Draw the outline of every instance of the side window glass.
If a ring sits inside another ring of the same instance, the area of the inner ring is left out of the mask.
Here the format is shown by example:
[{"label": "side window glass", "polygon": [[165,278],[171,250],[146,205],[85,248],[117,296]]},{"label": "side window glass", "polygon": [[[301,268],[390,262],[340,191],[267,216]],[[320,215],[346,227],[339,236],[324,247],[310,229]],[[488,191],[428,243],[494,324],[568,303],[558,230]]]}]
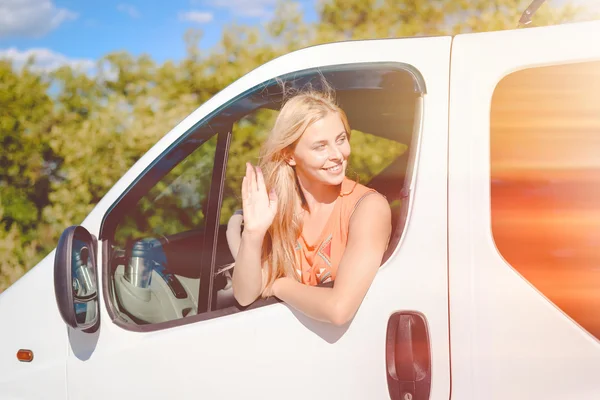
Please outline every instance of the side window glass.
[{"label": "side window glass", "polygon": [[199,262],[202,255],[204,230],[206,226],[207,205],[214,164],[217,139],[216,134],[203,143],[150,188],[135,205],[126,211],[116,230],[114,243],[115,249],[110,277],[116,306],[122,319],[138,324],[158,323],[195,315],[197,308],[199,288]]},{"label": "side window glass", "polygon": [[600,160],[600,61],[534,68],[511,73],[498,84],[492,99],[490,141],[491,149],[491,214],[493,235],[497,248],[507,262],[546,297],[588,332],[600,339]]}]

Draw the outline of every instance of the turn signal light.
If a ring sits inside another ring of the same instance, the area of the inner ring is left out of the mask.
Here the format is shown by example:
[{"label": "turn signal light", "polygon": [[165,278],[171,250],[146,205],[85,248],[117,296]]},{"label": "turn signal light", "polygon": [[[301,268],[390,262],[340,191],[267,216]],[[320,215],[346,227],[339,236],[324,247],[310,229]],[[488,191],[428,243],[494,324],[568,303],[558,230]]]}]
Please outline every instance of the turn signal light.
[{"label": "turn signal light", "polygon": [[31,362],[33,359],[33,352],[30,350],[24,349],[20,349],[17,353],[17,359],[22,362]]}]

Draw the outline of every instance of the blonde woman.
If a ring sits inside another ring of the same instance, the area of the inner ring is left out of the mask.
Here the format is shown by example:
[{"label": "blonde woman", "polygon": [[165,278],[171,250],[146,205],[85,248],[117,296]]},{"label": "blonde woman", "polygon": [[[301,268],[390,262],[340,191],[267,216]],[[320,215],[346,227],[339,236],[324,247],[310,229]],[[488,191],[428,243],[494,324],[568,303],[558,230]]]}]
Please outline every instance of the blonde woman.
[{"label": "blonde woman", "polygon": [[[351,131],[344,111],[336,104],[330,91],[319,92],[310,91],[294,95],[285,102],[267,139],[262,147],[259,166],[246,165],[246,174],[242,183],[243,222],[244,226],[233,272],[233,290],[235,298],[243,307],[262,297],[274,296],[311,318],[337,325],[345,325],[354,317],[379,267],[390,236],[391,226],[391,212],[387,200],[374,190],[345,177],[351,151],[349,141]],[[318,284],[335,281],[334,287],[317,287]]]}]

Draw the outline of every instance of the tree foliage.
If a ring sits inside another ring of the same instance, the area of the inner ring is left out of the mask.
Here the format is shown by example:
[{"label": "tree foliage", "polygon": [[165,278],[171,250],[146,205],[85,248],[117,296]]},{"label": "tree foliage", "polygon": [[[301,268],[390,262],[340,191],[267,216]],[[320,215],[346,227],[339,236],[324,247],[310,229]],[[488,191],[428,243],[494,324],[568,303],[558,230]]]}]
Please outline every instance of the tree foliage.
[{"label": "tree foliage", "polygon": [[[161,137],[194,109],[245,73],[278,56],[309,45],[349,39],[383,38],[513,29],[528,0],[323,0],[317,5],[317,22],[307,23],[297,3],[281,2],[270,21],[263,28],[234,25],[226,27],[218,44],[206,52],[197,47],[202,32],[193,30],[186,32],[187,56],[179,62],[169,61],[159,64],[146,55],[136,57],[125,52],[114,52],[98,60],[98,75],[90,76],[65,67],[49,75],[33,71],[31,62],[19,70],[7,61],[0,62],[0,247],[0,293],[54,248],[63,229],[80,222],[122,174]],[[266,132],[274,116],[268,113],[260,113],[251,120],[237,123],[231,152],[245,157],[231,157],[228,168],[223,220],[235,209],[244,160],[256,158],[261,132]],[[353,158],[352,166],[363,179],[373,175],[393,157],[404,150],[359,132],[352,137],[361,151]],[[166,232],[198,224],[203,218],[202,211],[194,207],[186,208],[180,204],[183,214],[170,216],[174,225],[133,215],[131,221],[124,224],[124,234],[128,235],[161,229]],[[554,7],[545,3],[534,17],[537,25],[555,24],[589,18],[584,11],[570,6]],[[160,196],[166,189],[162,185],[140,202],[138,213],[149,212],[148,200]],[[149,220],[149,226],[138,226],[140,220]],[[185,173],[185,164],[173,174]]]}]

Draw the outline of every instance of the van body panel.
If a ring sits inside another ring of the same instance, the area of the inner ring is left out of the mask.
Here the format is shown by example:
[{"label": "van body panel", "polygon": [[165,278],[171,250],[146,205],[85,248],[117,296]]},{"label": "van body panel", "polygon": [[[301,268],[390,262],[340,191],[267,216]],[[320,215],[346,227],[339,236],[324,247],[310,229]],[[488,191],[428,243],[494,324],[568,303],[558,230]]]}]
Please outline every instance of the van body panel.
[{"label": "van body panel", "polygon": [[[39,399],[43,398],[66,399],[67,329],[58,311],[54,294],[53,279],[54,250],[5,291],[0,296],[0,399]],[[18,362],[17,352],[21,349],[31,350],[33,354],[33,362]]]},{"label": "van body panel", "polygon": [[[398,249],[382,267],[357,314],[348,327],[337,327],[309,319],[282,303],[278,303],[239,313],[152,332],[135,332],[124,329],[111,322],[106,311],[106,299],[102,298],[101,327],[97,334],[71,333],[69,347],[69,397],[93,399],[143,397],[148,399],[209,397],[214,398],[388,398],[385,356],[386,330],[389,317],[398,310],[413,310],[425,314],[430,332],[432,371],[431,399],[440,400],[449,398],[450,380],[448,338],[446,200],[447,119],[438,115],[447,115],[448,73],[451,37],[350,42],[311,47],[276,59],[246,75],[199,108],[161,140],[125,175],[86,220],[86,226],[94,235],[98,235],[102,219],[112,204],[149,164],[191,127],[223,103],[260,83],[286,73],[324,65],[395,61],[412,65],[423,75],[427,89],[423,102],[424,120],[415,178],[413,207]],[[425,242],[430,251],[423,252]]]},{"label": "van body panel", "polygon": [[597,399],[600,392],[600,342],[553,304],[504,259],[497,248],[492,235],[490,181],[490,112],[494,90],[502,79],[513,72],[529,68],[596,60],[600,60],[600,46],[596,45],[600,32],[600,21],[521,30],[459,35],[454,39],[452,54],[450,108],[449,205],[450,313],[452,360],[452,397],[459,399]]}]

